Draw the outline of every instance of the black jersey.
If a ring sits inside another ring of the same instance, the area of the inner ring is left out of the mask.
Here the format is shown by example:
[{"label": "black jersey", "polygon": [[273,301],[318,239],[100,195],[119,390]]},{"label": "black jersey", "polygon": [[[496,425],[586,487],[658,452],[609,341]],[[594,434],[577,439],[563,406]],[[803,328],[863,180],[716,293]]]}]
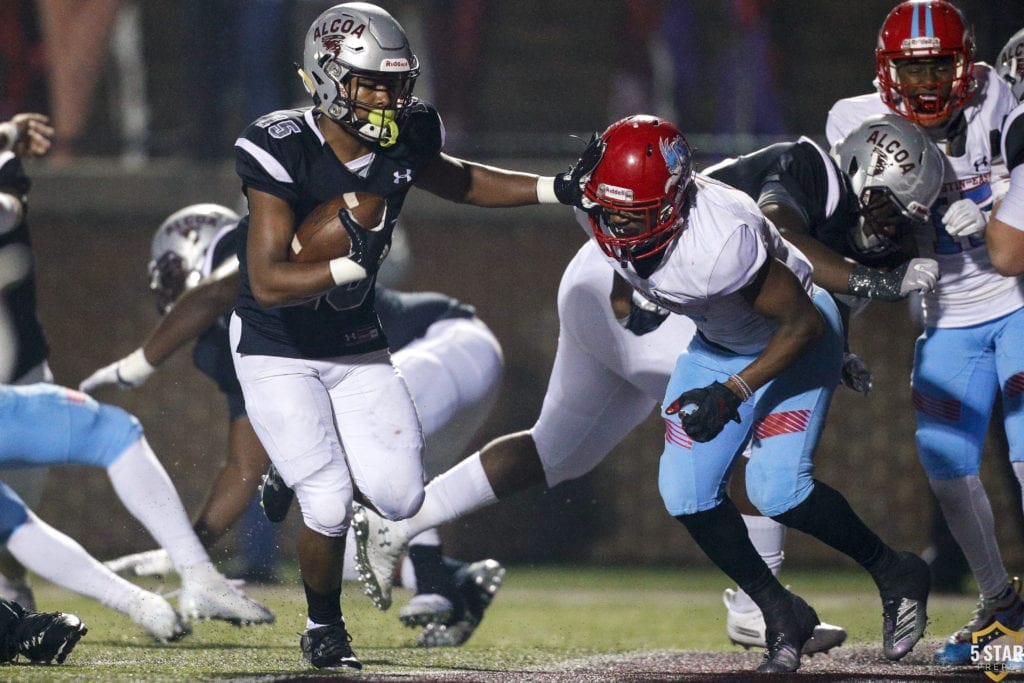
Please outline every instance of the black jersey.
[{"label": "black jersey", "polygon": [[[425,335],[430,326],[441,320],[456,318],[471,318],[475,316],[475,308],[446,295],[432,292],[400,292],[377,285],[375,289],[375,307],[392,353]],[[226,313],[216,321],[199,336],[193,348],[193,362],[197,369],[214,381],[227,399],[231,420],[245,415],[244,401],[231,354],[228,329],[230,313]],[[203,272],[209,274],[235,255],[238,248],[245,245],[240,239],[241,233],[237,228],[229,226],[220,232],[211,243]]]},{"label": "black jersey", "polygon": [[[7,383],[13,382],[44,361],[48,355],[48,346],[36,310],[36,285],[28,222],[24,217],[22,222],[12,230],[0,235],[0,252],[21,266],[15,270],[8,270],[0,275],[0,307],[0,325],[9,325],[14,328],[10,331],[16,344],[14,365],[9,377],[0,377],[0,382]],[[27,195],[31,184],[18,157],[11,152],[0,153],[0,191],[18,196],[27,210]]]},{"label": "black jersey", "polygon": [[853,193],[849,178],[821,148],[806,137],[795,142],[774,144],[747,155],[724,161],[707,170],[707,175],[741,190],[761,205],[774,203],[789,207],[802,217],[810,235],[838,254],[872,267],[892,267],[906,260],[905,254],[889,252],[875,256],[867,256],[854,249],[851,243],[851,234],[858,221],[859,202]]},{"label": "black jersey", "polygon": [[[289,203],[299,223],[320,203],[346,192],[371,192],[387,197],[385,231],[392,233],[406,196],[420,171],[437,157],[442,145],[441,123],[436,110],[424,103],[415,100],[406,111],[396,145],[377,151],[364,173],[354,173],[337,159],[316,125],[317,111],[313,107],[271,113],[250,124],[236,143],[236,169],[243,182],[243,191],[253,189],[272,194]],[[243,322],[238,352],[248,354],[316,358],[362,353],[386,348],[387,341],[374,308],[375,276],[334,289],[311,302],[299,305],[264,308],[253,297],[247,270],[245,242],[248,230],[248,215],[239,223],[240,243],[239,253],[241,284],[236,310]]]}]

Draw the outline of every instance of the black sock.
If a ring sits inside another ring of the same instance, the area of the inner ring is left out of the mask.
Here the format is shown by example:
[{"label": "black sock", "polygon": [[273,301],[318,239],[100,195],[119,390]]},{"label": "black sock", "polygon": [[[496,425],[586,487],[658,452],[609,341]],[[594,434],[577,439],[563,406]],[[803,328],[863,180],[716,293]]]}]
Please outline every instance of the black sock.
[{"label": "black sock", "polygon": [[687,529],[696,542],[711,560],[746,592],[765,614],[772,614],[776,612],[775,606],[789,600],[790,594],[775,578],[750,541],[746,527],[739,512],[730,499],[726,497],[723,502],[713,509],[688,515],[675,516]]},{"label": "black sock", "polygon": [[852,509],[842,494],[822,482],[816,481],[811,494],[797,506],[772,518],[786,526],[809,534],[853,559],[875,576],[884,572],[897,562],[896,553],[868,528]]},{"label": "black sock", "polygon": [[327,593],[317,593],[304,580],[303,584],[306,596],[308,612],[308,618],[316,624],[325,625],[333,624],[341,621],[342,617],[340,602],[341,591],[340,587]]},{"label": "black sock", "polygon": [[423,545],[409,545],[408,554],[414,569],[417,585],[417,594],[439,594],[451,601],[456,614],[461,614],[464,607],[464,602],[453,578],[454,571],[450,569],[443,560],[441,545]]}]

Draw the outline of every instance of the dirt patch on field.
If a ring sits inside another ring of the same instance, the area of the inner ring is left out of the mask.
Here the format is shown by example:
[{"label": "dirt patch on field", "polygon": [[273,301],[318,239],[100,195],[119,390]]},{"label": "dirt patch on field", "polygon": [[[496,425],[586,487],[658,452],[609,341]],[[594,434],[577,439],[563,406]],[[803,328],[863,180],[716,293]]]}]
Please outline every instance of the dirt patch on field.
[{"label": "dirt patch on field", "polygon": [[863,683],[901,681],[970,681],[984,683],[989,680],[980,670],[972,667],[946,667],[931,663],[932,654],[942,642],[938,640],[928,640],[918,645],[912,653],[899,662],[890,662],[883,657],[879,646],[871,645],[842,646],[829,654],[803,658],[801,670],[797,674],[760,676],[752,672],[760,662],[760,654],[753,652],[707,652],[678,650],[629,653],[571,660],[556,665],[515,671],[473,670],[413,671],[393,674],[370,672],[354,675],[295,678],[275,677],[271,680],[341,680],[390,682],[395,681],[430,681],[460,683],[470,681],[485,683],[541,681],[557,683],[585,683],[609,681],[740,681],[746,680],[828,682],[853,681]]}]

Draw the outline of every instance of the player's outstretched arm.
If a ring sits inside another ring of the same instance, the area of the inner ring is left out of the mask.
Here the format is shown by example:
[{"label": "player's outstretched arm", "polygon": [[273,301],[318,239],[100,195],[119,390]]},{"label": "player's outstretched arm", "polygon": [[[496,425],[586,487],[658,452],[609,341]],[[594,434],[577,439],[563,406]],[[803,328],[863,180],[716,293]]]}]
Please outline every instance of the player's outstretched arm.
[{"label": "player's outstretched arm", "polygon": [[416,182],[417,186],[431,193],[450,201],[486,207],[509,207],[558,202],[557,197],[544,195],[543,185],[550,187],[554,179],[549,177],[545,179],[537,175],[504,169],[472,162],[441,153],[419,175]]},{"label": "player's outstretched arm", "polygon": [[93,373],[78,386],[81,391],[90,392],[102,386],[115,385],[121,388],[133,388],[142,384],[169,357],[179,348],[197,337],[220,317],[231,310],[237,296],[239,281],[237,260],[231,259],[195,287],[182,294],[171,309],[154,328],[142,346],[127,356]]}]

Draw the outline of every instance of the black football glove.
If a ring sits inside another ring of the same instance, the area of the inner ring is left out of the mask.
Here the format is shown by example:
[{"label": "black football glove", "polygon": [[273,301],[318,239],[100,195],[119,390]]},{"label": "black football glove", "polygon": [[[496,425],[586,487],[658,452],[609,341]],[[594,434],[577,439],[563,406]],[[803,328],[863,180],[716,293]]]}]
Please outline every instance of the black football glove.
[{"label": "black football glove", "polygon": [[343,208],[338,211],[339,220],[349,236],[351,245],[348,258],[363,267],[368,276],[376,273],[390,250],[391,238],[390,232],[384,228],[386,221],[382,221],[381,225],[373,230],[364,228],[355,221],[348,209]]},{"label": "black football glove", "polygon": [[668,415],[679,414],[682,408],[691,404],[697,406],[692,412],[680,414],[681,422],[686,432],[694,441],[702,443],[710,441],[720,433],[728,421],[741,422],[738,408],[742,402],[740,397],[723,384],[717,381],[708,386],[686,391],[665,409]]},{"label": "black football glove", "polygon": [[669,315],[669,311],[651,302],[644,300],[638,301],[635,296],[630,299],[630,307],[628,316],[622,325],[628,330],[639,337],[657,329]]},{"label": "black football glove", "polygon": [[554,185],[554,192],[560,203],[582,209],[583,187],[587,178],[597,166],[603,155],[606,146],[599,134],[594,133],[587,146],[576,163],[565,172],[555,176]]}]

